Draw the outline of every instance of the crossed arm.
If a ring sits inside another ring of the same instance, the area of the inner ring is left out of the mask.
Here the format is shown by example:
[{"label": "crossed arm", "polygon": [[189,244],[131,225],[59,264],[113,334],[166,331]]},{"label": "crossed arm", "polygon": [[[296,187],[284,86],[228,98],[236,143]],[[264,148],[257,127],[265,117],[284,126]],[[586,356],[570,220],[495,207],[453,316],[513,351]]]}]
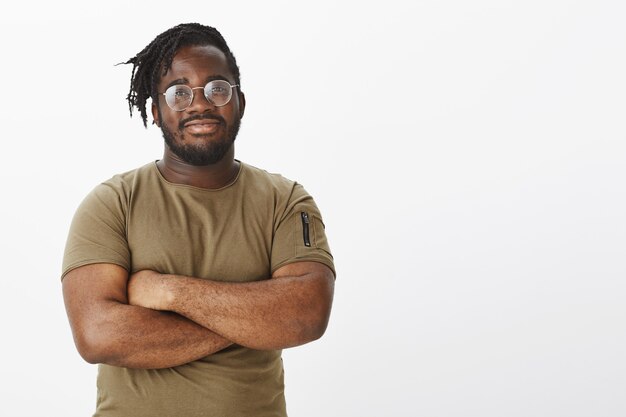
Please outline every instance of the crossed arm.
[{"label": "crossed arm", "polygon": [[218,351],[234,343],[255,349],[279,349],[303,344],[321,337],[326,328],[332,303],[334,280],[331,270],[323,264],[314,262],[297,262],[279,268],[268,280],[246,283],[224,283],[184,276],[160,274],[153,271],[139,271],[130,277],[125,269],[113,264],[94,264],[77,268],[69,272],[63,280],[63,290],[65,302],[76,345],[81,356],[90,363],[106,363],[111,365],[136,368],[163,368],[187,363]]}]

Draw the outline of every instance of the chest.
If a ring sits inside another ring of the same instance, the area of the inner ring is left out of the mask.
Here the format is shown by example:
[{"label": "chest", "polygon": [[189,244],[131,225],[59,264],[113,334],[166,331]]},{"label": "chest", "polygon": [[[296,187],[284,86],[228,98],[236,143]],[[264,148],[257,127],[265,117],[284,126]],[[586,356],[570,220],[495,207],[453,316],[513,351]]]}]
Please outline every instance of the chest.
[{"label": "chest", "polygon": [[148,195],[138,195],[132,199],[127,216],[127,237],[131,255],[132,270],[151,269],[164,273],[170,273],[223,281],[243,282],[264,279],[270,276],[270,263],[273,227],[273,217],[270,209],[243,198],[220,198],[210,195],[152,193]]}]

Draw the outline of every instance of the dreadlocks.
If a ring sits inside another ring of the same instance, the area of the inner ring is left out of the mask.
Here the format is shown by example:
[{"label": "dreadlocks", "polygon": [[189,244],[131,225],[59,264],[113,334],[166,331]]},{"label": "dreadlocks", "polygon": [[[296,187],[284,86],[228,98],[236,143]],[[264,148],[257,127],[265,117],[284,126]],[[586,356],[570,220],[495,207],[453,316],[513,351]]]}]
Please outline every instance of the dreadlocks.
[{"label": "dreadlocks", "polygon": [[127,98],[131,118],[134,106],[139,110],[145,127],[147,127],[147,119],[146,102],[150,96],[155,103],[157,99],[156,86],[161,76],[165,75],[171,66],[173,58],[178,49],[184,46],[195,45],[211,45],[217,47],[225,54],[229,69],[235,78],[235,83],[240,85],[240,73],[234,56],[223,37],[215,28],[195,23],[187,23],[178,25],[165,31],[159,35],[138,54],[122,64],[133,64],[130,84],[130,88]]}]

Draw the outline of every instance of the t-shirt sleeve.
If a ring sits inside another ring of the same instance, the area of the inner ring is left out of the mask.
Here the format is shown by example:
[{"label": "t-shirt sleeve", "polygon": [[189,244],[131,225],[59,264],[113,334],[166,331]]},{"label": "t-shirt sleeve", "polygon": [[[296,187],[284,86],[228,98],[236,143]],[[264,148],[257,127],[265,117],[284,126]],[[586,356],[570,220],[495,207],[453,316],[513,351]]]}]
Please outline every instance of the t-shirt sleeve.
[{"label": "t-shirt sleeve", "polygon": [[324,224],[319,210],[313,199],[300,184],[295,184],[289,200],[283,213],[275,228],[271,254],[271,269],[272,273],[281,267],[290,263],[304,261],[316,261],[326,265],[336,274],[333,259],[326,236]]},{"label": "t-shirt sleeve", "polygon": [[123,195],[110,184],[105,183],[99,185],[82,201],[75,214],[72,221],[65,249],[62,268],[62,279],[71,270],[81,266],[97,263],[109,263],[116,264],[128,270],[130,266],[130,253],[126,237],[125,204]]}]

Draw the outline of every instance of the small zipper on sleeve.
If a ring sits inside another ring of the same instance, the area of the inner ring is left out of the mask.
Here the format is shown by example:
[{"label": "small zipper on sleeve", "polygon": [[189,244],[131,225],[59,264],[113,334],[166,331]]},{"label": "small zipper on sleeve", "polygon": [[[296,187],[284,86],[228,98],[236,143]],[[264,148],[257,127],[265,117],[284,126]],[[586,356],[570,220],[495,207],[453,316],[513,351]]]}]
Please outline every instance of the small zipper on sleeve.
[{"label": "small zipper on sleeve", "polygon": [[309,228],[309,220],[308,213],[306,212],[301,212],[302,223],[303,227],[303,236],[304,244],[305,246],[310,247],[311,245],[310,241]]}]

